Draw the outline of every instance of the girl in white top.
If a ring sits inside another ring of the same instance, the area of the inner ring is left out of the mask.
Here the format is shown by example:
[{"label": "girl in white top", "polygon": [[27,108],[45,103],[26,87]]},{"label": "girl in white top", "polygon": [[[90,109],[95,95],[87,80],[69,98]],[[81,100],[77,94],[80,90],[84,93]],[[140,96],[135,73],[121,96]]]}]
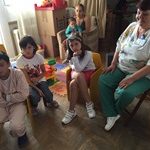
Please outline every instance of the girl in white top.
[{"label": "girl in white top", "polygon": [[85,51],[83,47],[82,41],[80,36],[74,35],[68,39],[69,44],[69,48],[72,50],[73,54],[69,61],[70,67],[72,68],[71,77],[72,75],[72,80],[70,83],[70,87],[69,92],[70,95],[69,100],[70,104],[69,109],[66,114],[62,121],[63,124],[67,124],[71,122],[72,120],[76,115],[76,113],[74,109],[78,98],[78,93],[80,92],[86,102],[86,107],[89,118],[94,118],[95,116],[94,106],[92,100],[91,102],[90,97],[88,91],[88,85],[92,74],[95,69],[95,64],[93,63],[92,54],[90,51]]},{"label": "girl in white top", "polygon": [[33,109],[33,113],[36,114],[37,112],[37,108],[39,100],[40,102],[40,98],[42,95],[44,99],[47,106],[53,106],[56,108],[58,107],[58,103],[55,101],[53,101],[53,95],[51,91],[49,89],[48,85],[44,76],[45,72],[44,61],[44,59],[42,55],[36,53],[37,47],[37,46],[34,40],[31,36],[24,36],[20,41],[20,47],[22,50],[22,54],[17,60],[17,67],[21,69],[23,69],[22,70],[26,76],[28,82],[30,86],[30,94],[31,102]]}]

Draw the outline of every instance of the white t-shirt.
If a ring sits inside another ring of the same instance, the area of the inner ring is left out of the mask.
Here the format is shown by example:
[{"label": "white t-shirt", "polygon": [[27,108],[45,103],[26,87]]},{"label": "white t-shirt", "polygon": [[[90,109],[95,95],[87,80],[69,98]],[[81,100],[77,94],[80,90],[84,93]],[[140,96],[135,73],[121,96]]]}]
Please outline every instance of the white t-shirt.
[{"label": "white t-shirt", "polygon": [[94,70],[96,69],[95,65],[93,61],[92,52],[90,51],[85,51],[85,54],[83,58],[81,60],[79,56],[73,56],[69,62],[72,69],[76,71],[77,72],[85,71]]},{"label": "white t-shirt", "polygon": [[[150,64],[150,30],[148,30],[145,34],[140,37],[137,37],[137,33],[139,25],[137,22],[132,22],[122,34],[119,39],[117,43],[116,51],[120,52],[119,53],[119,58],[118,67],[123,71],[130,72],[128,73],[133,73],[147,65],[149,66]],[[145,76],[148,77],[150,80],[150,75]]]},{"label": "white t-shirt", "polygon": [[[44,60],[43,56],[39,54],[36,54],[30,59],[25,58],[22,54],[17,60],[17,67],[21,69],[25,69],[27,72],[29,76],[29,77],[33,78],[31,77],[38,77],[42,72],[41,67],[40,69],[40,65],[44,64]],[[43,81],[47,81],[46,80],[44,76],[40,81],[39,79],[39,82]]]}]

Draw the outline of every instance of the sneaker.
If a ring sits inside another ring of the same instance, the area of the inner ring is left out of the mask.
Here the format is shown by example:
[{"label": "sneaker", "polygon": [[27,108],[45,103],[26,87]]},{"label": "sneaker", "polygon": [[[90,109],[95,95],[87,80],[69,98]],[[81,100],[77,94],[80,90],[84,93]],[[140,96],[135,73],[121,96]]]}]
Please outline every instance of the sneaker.
[{"label": "sneaker", "polygon": [[114,117],[107,117],[107,124],[105,126],[105,130],[108,131],[113,127],[115,123],[120,117],[120,115],[118,115]]},{"label": "sneaker", "polygon": [[73,112],[67,111],[66,115],[65,116],[62,120],[63,125],[64,124],[67,124],[71,122],[76,116],[76,112],[74,110]]},{"label": "sneaker", "polygon": [[92,119],[93,118],[97,115],[96,114],[94,109],[94,105],[91,101],[90,103],[86,103],[86,107],[88,115],[88,117]]},{"label": "sneaker", "polygon": [[28,143],[28,139],[26,133],[23,135],[24,136],[18,137],[18,145],[19,147],[23,147]]},{"label": "sneaker", "polygon": [[58,102],[54,100],[50,103],[47,103],[47,107],[52,108],[53,107],[54,108],[58,108],[59,106]]}]

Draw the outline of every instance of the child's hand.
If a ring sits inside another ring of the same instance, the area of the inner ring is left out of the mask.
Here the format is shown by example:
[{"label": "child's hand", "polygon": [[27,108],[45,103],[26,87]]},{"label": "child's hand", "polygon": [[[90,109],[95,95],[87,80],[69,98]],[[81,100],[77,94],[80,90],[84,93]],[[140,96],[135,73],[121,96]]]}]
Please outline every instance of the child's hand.
[{"label": "child's hand", "polygon": [[74,51],[73,56],[78,56],[82,53],[81,49],[80,51],[75,52]]},{"label": "child's hand", "polygon": [[41,97],[45,97],[44,93],[37,87],[35,87],[35,88]]},{"label": "child's hand", "polygon": [[34,84],[38,83],[39,80],[37,79],[39,78],[33,77],[30,79]]},{"label": "child's hand", "polygon": [[37,90],[39,94],[41,97],[45,97],[44,93],[38,88],[37,89]]},{"label": "child's hand", "polygon": [[74,51],[73,56],[78,56],[78,54],[79,53],[75,52]]}]

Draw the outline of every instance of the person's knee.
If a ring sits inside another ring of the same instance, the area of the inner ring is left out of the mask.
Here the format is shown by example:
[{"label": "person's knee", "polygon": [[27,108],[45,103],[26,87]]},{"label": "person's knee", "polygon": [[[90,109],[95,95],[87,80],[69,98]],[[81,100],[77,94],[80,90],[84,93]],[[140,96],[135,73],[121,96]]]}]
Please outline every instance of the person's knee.
[{"label": "person's knee", "polygon": [[74,80],[71,81],[69,86],[71,89],[77,86],[77,82],[75,78]]},{"label": "person's knee", "polygon": [[78,73],[76,76],[76,79],[80,84],[84,78],[84,74],[82,73]]},{"label": "person's knee", "polygon": [[120,98],[123,99],[131,99],[135,97],[134,93],[130,91],[126,90],[125,90],[121,93]]},{"label": "person's knee", "polygon": [[12,136],[16,136],[21,135],[25,132],[25,123],[24,122],[20,123],[16,122],[11,122],[10,125],[11,132]]},{"label": "person's knee", "polygon": [[48,88],[48,86],[47,81],[42,81],[39,83],[41,88]]},{"label": "person's knee", "polygon": [[118,112],[120,112],[132,102],[135,96],[134,93],[130,92],[131,91],[124,90],[119,96],[116,103],[116,108]]}]

